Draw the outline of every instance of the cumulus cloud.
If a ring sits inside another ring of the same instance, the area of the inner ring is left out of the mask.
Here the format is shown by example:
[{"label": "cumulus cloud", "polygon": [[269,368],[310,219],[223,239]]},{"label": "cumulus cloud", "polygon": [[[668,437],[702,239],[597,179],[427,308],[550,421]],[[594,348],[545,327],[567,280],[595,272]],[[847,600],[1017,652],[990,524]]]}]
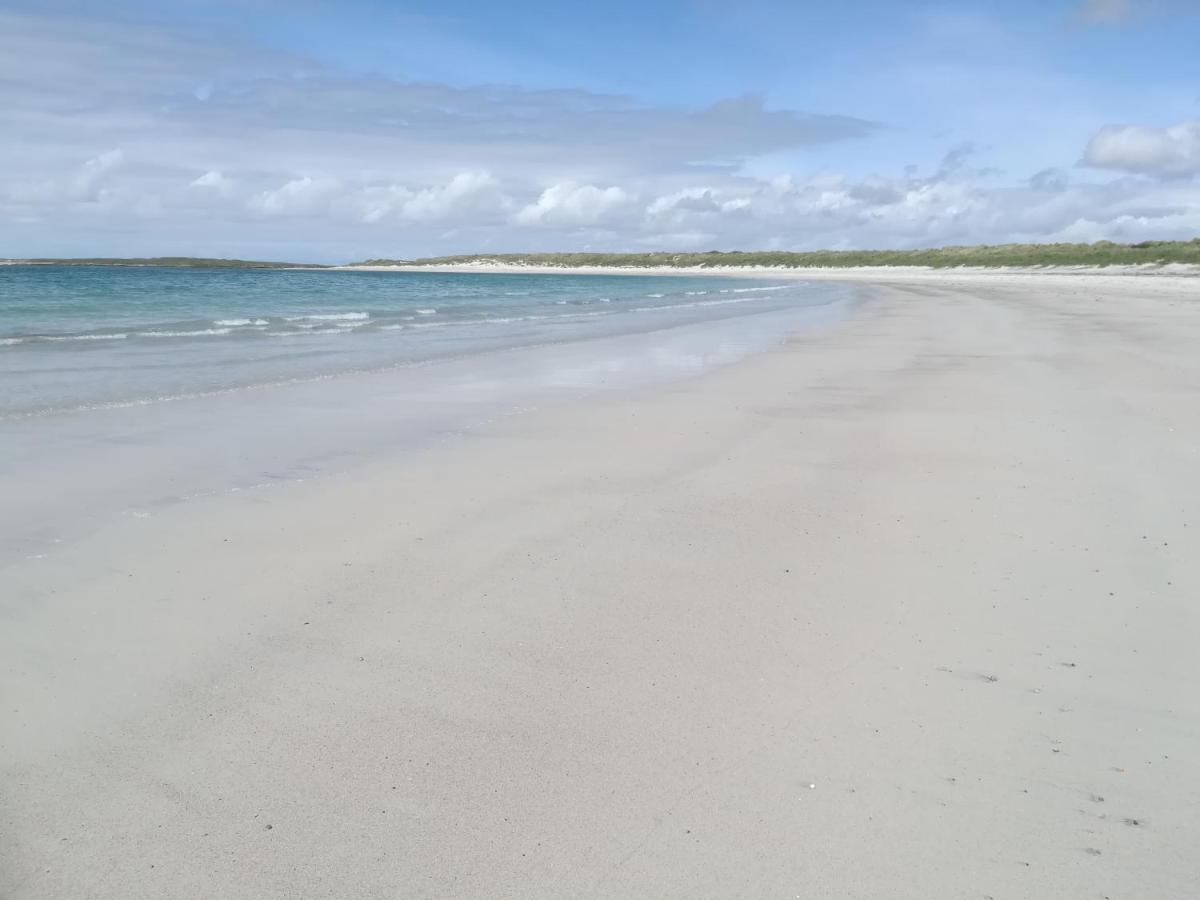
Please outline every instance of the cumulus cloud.
[{"label": "cumulus cloud", "polygon": [[1106,126],[1092,138],[1085,151],[1082,162],[1091,167],[1143,174],[1167,176],[1193,175],[1200,172],[1200,120],[1192,120],[1165,128],[1125,125]]},{"label": "cumulus cloud", "polygon": [[[195,170],[146,198],[127,183],[138,184],[138,159],[109,152],[82,162],[36,197],[24,197],[22,209],[53,210],[55,204],[76,204],[64,222],[76,223],[85,207],[112,223],[154,217],[156,232],[189,225],[192,216],[201,231],[223,221],[222,234],[316,236],[322,247],[362,234],[375,252],[342,250],[346,259],[377,255],[418,255],[492,249],[703,249],[904,247],[951,243],[1192,237],[1200,231],[1200,182],[1122,177],[1107,183],[1074,182],[1062,169],[1043,170],[1020,182],[999,185],[969,166],[938,164],[928,174],[912,169],[853,178],[838,174],[782,175],[767,180],[710,171],[705,182],[667,186],[658,177],[611,184],[564,180],[542,188],[502,174],[470,169],[443,179],[384,180],[308,175],[286,179],[244,171],[235,178],[215,170]],[[84,176],[103,179],[95,201],[69,199]]]},{"label": "cumulus cloud", "polygon": [[633,199],[626,191],[617,186],[599,187],[595,185],[564,182],[547,187],[535,201],[519,210],[514,217],[514,222],[520,225],[531,226],[581,227],[599,225],[630,209]]},{"label": "cumulus cloud", "polygon": [[196,189],[210,191],[222,196],[230,196],[236,189],[236,182],[217,170],[210,170],[191,181],[189,187]]},{"label": "cumulus cloud", "polygon": [[342,194],[342,185],[334,179],[316,179],[306,176],[291,180],[277,188],[262,191],[252,198],[250,202],[251,208],[268,216],[289,216],[310,214],[328,209],[330,203]]},{"label": "cumulus cloud", "polygon": [[401,216],[414,221],[440,221],[469,216],[483,217],[490,220],[494,215],[509,210],[512,201],[500,190],[499,181],[488,172],[470,171],[457,174],[446,185],[435,185],[419,190],[404,200],[400,207]]},{"label": "cumulus cloud", "polygon": [[[1200,227],[1200,187],[1158,184],[1128,177],[1108,184],[1072,184],[1060,170],[1045,170],[1022,184],[997,186],[938,168],[931,176],[910,171],[898,176],[873,175],[858,180],[830,174],[801,178],[786,175],[766,182],[697,187],[650,200],[638,242],[645,246],[727,248],[765,247],[795,249],[926,246],[946,243],[1118,239],[1137,240],[1154,236],[1191,237]],[[682,197],[712,199],[693,208],[677,202]]]},{"label": "cumulus cloud", "polygon": [[94,204],[106,199],[112,183],[111,174],[120,167],[125,158],[123,151],[117,148],[99,154],[48,178],[13,182],[0,195],[5,196],[12,202],[27,205],[54,205],[68,202]]},{"label": "cumulus cloud", "polygon": [[712,190],[708,188],[689,188],[655,199],[647,209],[647,215],[653,217],[667,216],[675,212],[692,213],[719,213],[723,207],[715,198]]}]

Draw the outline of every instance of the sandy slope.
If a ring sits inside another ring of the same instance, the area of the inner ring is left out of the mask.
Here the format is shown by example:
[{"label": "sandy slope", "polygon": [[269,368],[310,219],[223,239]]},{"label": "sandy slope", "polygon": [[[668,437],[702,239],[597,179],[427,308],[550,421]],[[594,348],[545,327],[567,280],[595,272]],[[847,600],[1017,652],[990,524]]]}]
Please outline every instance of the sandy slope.
[{"label": "sandy slope", "polygon": [[1183,279],[941,278],[893,282],[838,331],[801,337],[782,350],[691,381],[526,416],[432,452],[322,483],[198,502],[100,535],[54,566],[5,572],[3,801],[0,813],[0,893],[3,897],[627,897],[1180,898],[1200,896],[1200,513],[1200,297]]}]

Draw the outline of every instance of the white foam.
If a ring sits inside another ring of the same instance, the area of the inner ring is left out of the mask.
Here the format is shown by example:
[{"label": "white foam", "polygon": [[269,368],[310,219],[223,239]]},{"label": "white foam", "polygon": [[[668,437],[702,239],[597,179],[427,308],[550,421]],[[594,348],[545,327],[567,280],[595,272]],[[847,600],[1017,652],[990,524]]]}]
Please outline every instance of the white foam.
[{"label": "white foam", "polygon": [[240,318],[238,319],[228,319],[216,320],[212,323],[216,326],[227,327],[234,327],[254,325],[255,326],[263,326],[269,324],[267,320],[259,318],[251,319]]},{"label": "white foam", "polygon": [[24,342],[24,338],[0,338],[0,346],[9,346],[19,344]]},{"label": "white foam", "polygon": [[424,308],[422,309],[416,309],[415,312],[419,315],[426,316],[435,314],[439,311],[435,308]]},{"label": "white foam", "polygon": [[342,330],[349,330],[365,326],[371,322],[359,320],[360,321],[328,322],[329,321],[295,323],[295,327],[302,329],[308,330],[312,333],[326,333],[321,330],[326,329],[332,326]]},{"label": "white foam", "polygon": [[350,325],[344,325],[331,327],[319,325],[299,326],[306,329],[302,331],[272,331],[264,332],[267,336],[286,337],[302,337],[312,335],[345,334],[349,333],[356,326]]},{"label": "white foam", "polygon": [[657,306],[646,306],[632,308],[637,312],[654,312],[687,308],[695,308],[753,302],[756,298],[745,297],[747,298],[734,298],[697,301]]},{"label": "white foam", "polygon": [[135,336],[144,337],[186,337],[227,335],[231,332],[232,328],[215,328],[185,331],[145,331],[137,332]]},{"label": "white foam", "polygon": [[363,312],[351,312],[349,313],[325,314],[318,314],[294,316],[285,317],[285,320],[290,322],[313,321],[350,321],[365,320],[370,318],[369,313]]},{"label": "white foam", "polygon": [[95,340],[120,340],[128,337],[128,333],[113,333],[109,334],[93,334],[73,335],[63,336],[59,335],[51,336],[42,336],[42,340],[59,342],[60,341]]}]

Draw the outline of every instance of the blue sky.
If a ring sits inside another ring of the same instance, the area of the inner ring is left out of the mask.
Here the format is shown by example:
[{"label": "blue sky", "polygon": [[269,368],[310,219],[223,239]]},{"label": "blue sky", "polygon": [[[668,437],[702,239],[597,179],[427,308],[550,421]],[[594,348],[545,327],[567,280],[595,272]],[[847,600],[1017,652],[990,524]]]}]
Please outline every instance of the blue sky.
[{"label": "blue sky", "polygon": [[971,242],[1191,237],[1200,234],[1200,5],[1190,0],[1061,0],[1057,2],[775,2],[427,3],[244,0],[240,2],[11,2],[0,2],[0,129],[13,138],[0,147],[0,250],[2,256],[184,253],[334,259],[495,250],[899,247]]}]

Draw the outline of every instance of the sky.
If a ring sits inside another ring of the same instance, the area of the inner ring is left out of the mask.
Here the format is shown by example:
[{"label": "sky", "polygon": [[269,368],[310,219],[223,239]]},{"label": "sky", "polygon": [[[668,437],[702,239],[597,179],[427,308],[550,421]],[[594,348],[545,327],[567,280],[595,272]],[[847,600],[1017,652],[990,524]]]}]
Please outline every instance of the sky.
[{"label": "sky", "polygon": [[1200,0],[842,0],[838,3],[694,0],[511,2],[343,0],[90,0],[0,0],[0,257],[193,255],[331,262],[477,252],[900,248],[969,243],[1173,239],[1200,237]]}]

